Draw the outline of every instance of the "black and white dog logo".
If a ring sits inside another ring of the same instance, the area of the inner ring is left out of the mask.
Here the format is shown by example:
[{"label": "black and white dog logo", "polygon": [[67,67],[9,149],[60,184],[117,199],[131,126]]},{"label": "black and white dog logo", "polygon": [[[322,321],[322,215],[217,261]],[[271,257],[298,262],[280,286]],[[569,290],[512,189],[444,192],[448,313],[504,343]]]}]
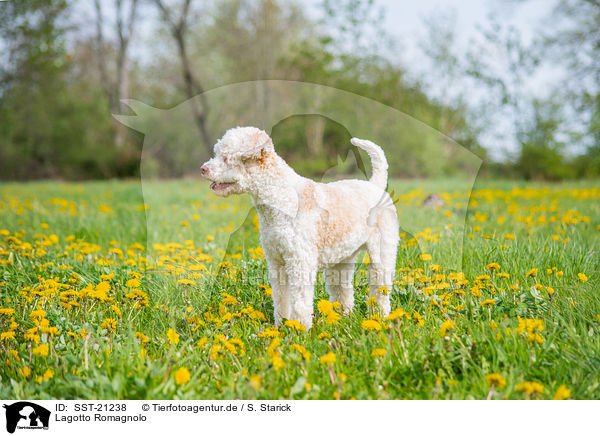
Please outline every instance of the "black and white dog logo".
[{"label": "black and white dog logo", "polygon": [[6,428],[9,433],[14,433],[16,428],[23,429],[48,429],[51,412],[43,407],[31,402],[22,401],[7,405],[2,405],[6,410]]}]

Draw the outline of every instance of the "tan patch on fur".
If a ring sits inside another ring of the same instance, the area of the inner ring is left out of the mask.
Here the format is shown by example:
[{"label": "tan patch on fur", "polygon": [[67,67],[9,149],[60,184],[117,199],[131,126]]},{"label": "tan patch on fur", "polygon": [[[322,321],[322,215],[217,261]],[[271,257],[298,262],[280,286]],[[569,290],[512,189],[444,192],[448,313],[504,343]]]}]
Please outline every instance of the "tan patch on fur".
[{"label": "tan patch on fur", "polygon": [[[267,169],[273,166],[274,162],[274,158],[273,154],[266,147],[261,148],[259,153],[252,157],[252,160],[262,169]],[[249,149],[255,148],[260,146],[266,143],[270,143],[271,141],[269,137],[266,133],[262,132],[257,132],[252,134],[249,141],[250,145]]]},{"label": "tan patch on fur", "polygon": [[259,156],[256,158],[256,162],[258,166],[262,169],[266,169],[272,166],[272,157],[273,157],[270,152],[269,152],[263,148],[260,152]]},{"label": "tan patch on fur", "polygon": [[352,198],[349,198],[348,193],[337,189],[333,189],[326,187],[326,204],[320,206],[324,209],[321,213],[317,225],[316,245],[319,250],[334,247],[344,240],[350,234],[357,224],[357,220],[360,219],[352,202]]},{"label": "tan patch on fur", "polygon": [[314,209],[316,205],[315,193],[315,189],[313,183],[308,183],[302,192],[301,197],[301,202],[299,208],[304,211],[309,211]]}]

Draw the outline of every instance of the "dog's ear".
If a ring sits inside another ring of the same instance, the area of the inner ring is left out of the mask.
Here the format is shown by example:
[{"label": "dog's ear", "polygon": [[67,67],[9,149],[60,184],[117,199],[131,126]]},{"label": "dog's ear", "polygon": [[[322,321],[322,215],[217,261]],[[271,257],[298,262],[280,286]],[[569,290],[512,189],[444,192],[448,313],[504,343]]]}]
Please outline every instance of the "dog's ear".
[{"label": "dog's ear", "polygon": [[271,144],[267,141],[243,153],[241,157],[242,161],[255,160],[259,160],[263,159],[268,155],[269,151],[269,145]]}]

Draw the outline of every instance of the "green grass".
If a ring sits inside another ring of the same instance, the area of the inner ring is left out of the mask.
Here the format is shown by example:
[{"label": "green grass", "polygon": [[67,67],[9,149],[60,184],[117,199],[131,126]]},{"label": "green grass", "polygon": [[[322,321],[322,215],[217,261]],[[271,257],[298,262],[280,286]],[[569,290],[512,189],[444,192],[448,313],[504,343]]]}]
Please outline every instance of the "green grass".
[{"label": "green grass", "polygon": [[[218,199],[201,183],[192,181],[148,182],[143,187],[137,182],[101,182],[74,184],[53,182],[0,185],[0,308],[13,310],[0,311],[0,398],[162,398],[419,399],[552,398],[561,384],[570,390],[571,399],[600,398],[600,253],[600,183],[588,181],[549,185],[504,181],[480,182],[472,193],[460,180],[393,182],[403,237],[398,254],[398,272],[392,294],[392,309],[402,308],[411,316],[392,321],[378,320],[381,331],[364,330],[361,323],[368,318],[366,265],[358,264],[355,276],[356,307],[352,314],[330,325],[315,308],[315,325],[308,333],[285,326],[275,333],[265,260],[253,250],[260,244],[249,197]],[[421,200],[432,191],[445,197],[448,205],[438,209],[422,208]],[[523,382],[537,382],[544,386],[542,392],[523,393]],[[499,373],[507,384],[492,388],[485,375]],[[315,302],[328,298],[319,276]],[[108,292],[94,292],[107,273]],[[131,292],[135,275],[140,278],[137,295]],[[455,326],[441,333],[442,323],[451,320]],[[333,363],[320,362],[329,353],[336,355]],[[135,337],[136,331],[146,335],[148,343]],[[47,356],[36,342],[49,345]],[[499,272],[486,267],[497,262]],[[279,336],[279,342],[263,333]]]}]

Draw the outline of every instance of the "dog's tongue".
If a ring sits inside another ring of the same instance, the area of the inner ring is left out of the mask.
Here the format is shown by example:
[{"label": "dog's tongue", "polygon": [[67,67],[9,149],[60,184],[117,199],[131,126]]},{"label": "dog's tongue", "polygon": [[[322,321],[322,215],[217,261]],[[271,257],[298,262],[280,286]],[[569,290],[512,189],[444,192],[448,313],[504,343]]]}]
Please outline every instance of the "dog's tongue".
[{"label": "dog's tongue", "polygon": [[218,183],[214,182],[210,184],[210,189],[215,190],[220,190],[232,185],[234,184],[232,183]]}]

